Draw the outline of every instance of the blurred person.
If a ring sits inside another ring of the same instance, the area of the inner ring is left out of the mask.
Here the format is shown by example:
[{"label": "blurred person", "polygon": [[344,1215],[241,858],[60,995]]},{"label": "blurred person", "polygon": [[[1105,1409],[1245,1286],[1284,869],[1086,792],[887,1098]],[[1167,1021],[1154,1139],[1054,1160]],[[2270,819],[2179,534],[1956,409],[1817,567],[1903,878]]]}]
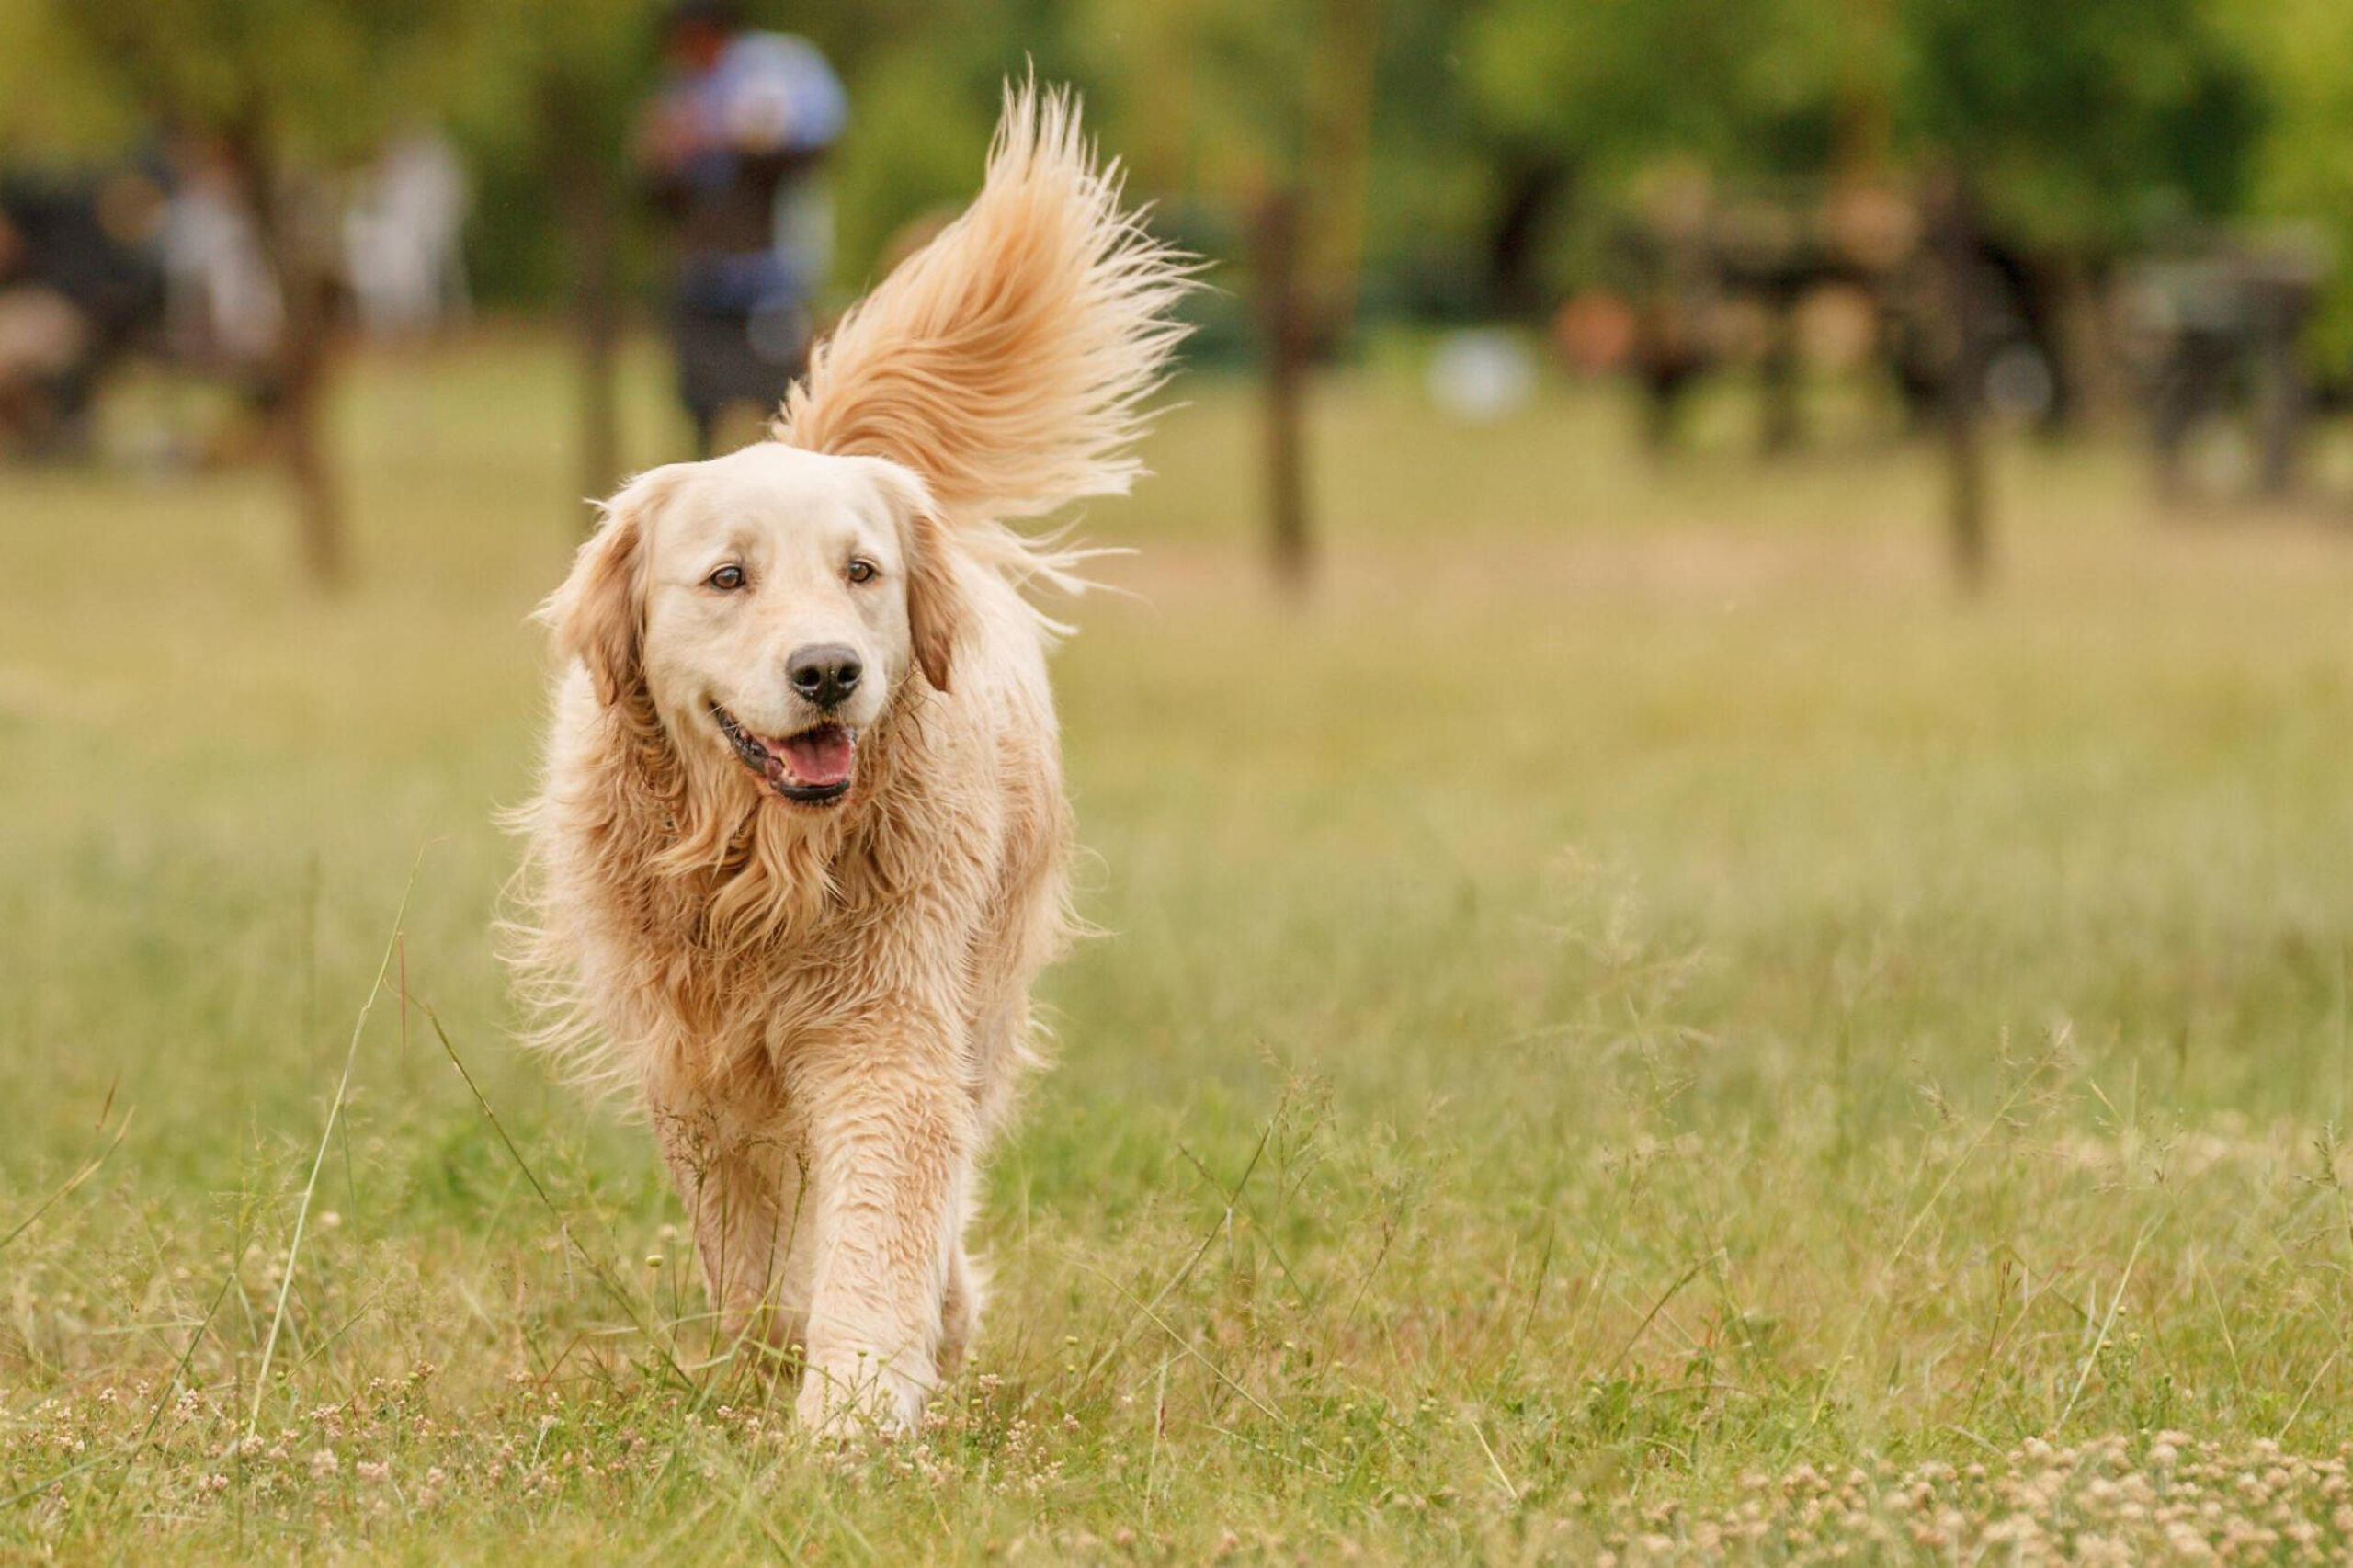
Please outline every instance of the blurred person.
[{"label": "blurred person", "polygon": [[264,249],[259,224],[233,162],[213,140],[193,133],[174,137],[170,153],[175,178],[164,221],[161,249],[167,289],[167,320],[172,350],[181,360],[242,380],[257,380],[277,350],[284,317],[283,301]]},{"label": "blurred person", "polygon": [[731,0],[681,0],[666,16],[663,40],[670,77],[648,106],[639,131],[640,156],[654,197],[676,222],[679,253],[672,315],[679,394],[692,422],[698,456],[711,455],[726,412],[744,404],[772,412],[805,363],[812,334],[809,301],[827,268],[830,222],[813,169],[843,129],[847,107],[841,85],[820,51],[800,37],[746,29]]},{"label": "blurred person", "polygon": [[163,205],[161,185],[147,166],[134,163],[65,176],[0,173],[0,436],[17,449],[46,456],[80,456],[90,449],[95,399],[108,373],[136,348],[152,344],[163,304],[156,241]]},{"label": "blurred person", "polygon": [[462,231],[472,201],[471,182],[457,150],[444,132],[422,126],[393,138],[365,174],[358,193],[344,215],[342,238],[346,270],[363,328],[377,336],[417,335],[466,314],[470,301],[462,257]]}]

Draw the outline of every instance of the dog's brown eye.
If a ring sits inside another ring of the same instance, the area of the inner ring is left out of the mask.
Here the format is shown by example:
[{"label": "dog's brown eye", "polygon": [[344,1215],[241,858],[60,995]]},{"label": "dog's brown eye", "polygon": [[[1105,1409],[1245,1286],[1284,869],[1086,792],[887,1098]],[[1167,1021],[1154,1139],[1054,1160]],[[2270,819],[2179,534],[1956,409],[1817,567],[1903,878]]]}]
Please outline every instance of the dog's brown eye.
[{"label": "dog's brown eye", "polygon": [[742,588],[746,581],[745,571],[740,565],[730,563],[718,568],[706,580],[708,585],[724,591],[732,591]]},{"label": "dog's brown eye", "polygon": [[845,569],[845,574],[848,581],[855,585],[862,585],[874,579],[878,574],[878,569],[872,562],[861,558],[853,558]]}]

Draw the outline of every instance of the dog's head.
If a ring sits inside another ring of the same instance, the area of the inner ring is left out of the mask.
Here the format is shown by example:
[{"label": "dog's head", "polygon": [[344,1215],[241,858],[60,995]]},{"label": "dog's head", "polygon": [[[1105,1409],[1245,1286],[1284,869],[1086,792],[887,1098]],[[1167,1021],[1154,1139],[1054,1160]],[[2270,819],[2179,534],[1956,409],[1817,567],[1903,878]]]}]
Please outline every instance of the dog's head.
[{"label": "dog's head", "polygon": [[642,474],[605,506],[605,519],[542,611],[560,655],[580,659],[607,706],[644,696],[681,751],[740,763],[771,799],[803,810],[826,811],[850,796],[856,781],[858,744],[914,680],[945,692],[961,614],[948,533],[938,522],[920,478],[881,459],[823,455],[768,441],[708,462],[673,464]]}]

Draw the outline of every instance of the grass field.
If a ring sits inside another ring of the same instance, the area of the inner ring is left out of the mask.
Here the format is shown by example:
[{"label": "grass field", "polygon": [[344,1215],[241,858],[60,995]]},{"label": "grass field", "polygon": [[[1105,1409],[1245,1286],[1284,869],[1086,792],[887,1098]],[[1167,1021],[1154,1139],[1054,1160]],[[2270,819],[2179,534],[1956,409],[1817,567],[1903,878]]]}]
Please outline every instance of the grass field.
[{"label": "grass field", "polygon": [[[1431,427],[1410,381],[1375,373],[1333,387],[1321,415],[1329,575],[1304,608],[1266,589],[1252,536],[1250,409],[1238,388],[1196,384],[1154,448],[1162,477],[1089,530],[1138,547],[1059,662],[1089,915],[1108,930],[1049,980],[1062,1060],[995,1167],[983,1233],[998,1280],[982,1346],[921,1443],[839,1456],[801,1443],[768,1391],[713,1360],[692,1262],[643,1131],[579,1108],[518,1053],[486,929],[512,854],[490,817],[528,788],[541,654],[521,617],[562,571],[567,402],[551,358],[528,341],[367,367],[347,404],[361,581],[338,598],[303,593],[268,478],[0,472],[0,1558],[1140,1561],[1859,1559],[2324,1561],[2353,1549],[2353,1153],[2338,1146],[2353,1089],[2353,538],[2307,517],[2160,522],[2127,453],[2002,451],[1999,591],[1964,606],[1943,581],[1926,454],[1855,447],[1763,471],[1727,449],[1654,471],[1616,408],[1564,391],[1495,428]],[[636,455],[658,457],[649,375]]]}]

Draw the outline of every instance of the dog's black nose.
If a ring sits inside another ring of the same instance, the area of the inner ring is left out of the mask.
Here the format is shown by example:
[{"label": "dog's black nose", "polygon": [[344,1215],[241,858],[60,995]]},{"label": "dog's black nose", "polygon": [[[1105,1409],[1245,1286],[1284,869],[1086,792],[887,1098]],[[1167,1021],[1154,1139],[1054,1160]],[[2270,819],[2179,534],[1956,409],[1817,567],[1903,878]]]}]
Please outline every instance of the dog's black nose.
[{"label": "dog's black nose", "polygon": [[811,646],[797,651],[788,659],[787,675],[797,694],[821,709],[835,708],[856,690],[862,673],[862,664],[853,650],[842,644]]}]

